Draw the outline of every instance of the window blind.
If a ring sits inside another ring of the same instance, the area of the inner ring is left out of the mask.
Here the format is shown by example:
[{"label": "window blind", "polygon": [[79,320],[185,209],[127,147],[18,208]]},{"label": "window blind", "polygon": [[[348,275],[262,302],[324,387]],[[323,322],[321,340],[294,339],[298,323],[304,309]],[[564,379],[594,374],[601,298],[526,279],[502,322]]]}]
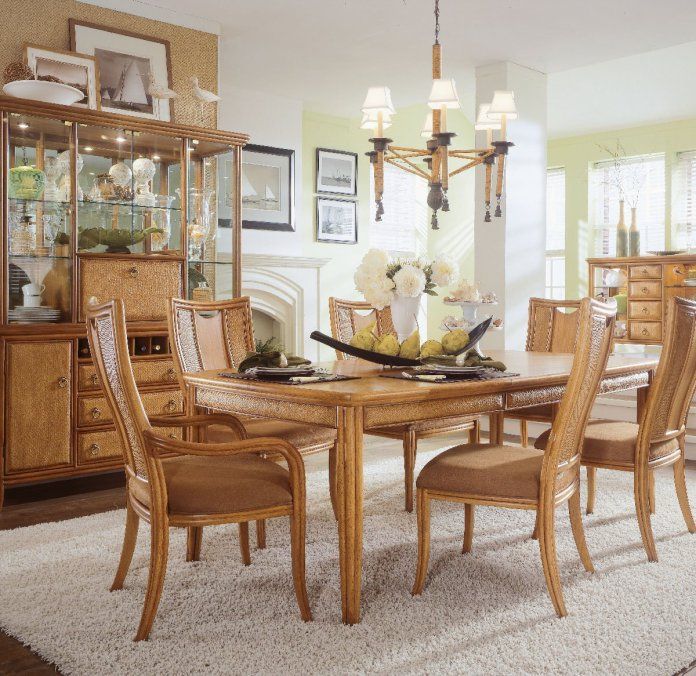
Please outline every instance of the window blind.
[{"label": "window blind", "polygon": [[678,154],[673,180],[673,218],[675,237],[674,248],[681,249],[692,249],[696,243],[696,151],[686,151]]}]

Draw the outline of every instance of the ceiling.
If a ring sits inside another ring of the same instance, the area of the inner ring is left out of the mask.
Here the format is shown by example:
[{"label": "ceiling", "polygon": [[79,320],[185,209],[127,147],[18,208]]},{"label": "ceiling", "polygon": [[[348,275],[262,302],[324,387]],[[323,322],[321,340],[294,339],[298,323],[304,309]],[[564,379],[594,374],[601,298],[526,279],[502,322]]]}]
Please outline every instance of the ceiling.
[{"label": "ceiling", "polygon": [[[227,84],[302,100],[308,108],[341,115],[356,115],[368,84],[390,85],[396,108],[423,101],[429,91],[430,69],[430,47],[433,41],[433,3],[428,0],[195,0],[166,0],[138,0],[131,12],[142,6],[165,9],[178,15],[177,23],[185,23],[185,14],[221,25],[221,80]],[[466,112],[473,112],[473,68],[506,59],[552,75],[559,97],[571,95],[584,67],[686,43],[696,37],[696,2],[692,0],[499,0],[481,3],[469,0],[441,0],[441,40],[444,52],[443,75],[455,77]],[[574,73],[564,86],[562,72]],[[582,89],[592,92],[591,82]]]}]

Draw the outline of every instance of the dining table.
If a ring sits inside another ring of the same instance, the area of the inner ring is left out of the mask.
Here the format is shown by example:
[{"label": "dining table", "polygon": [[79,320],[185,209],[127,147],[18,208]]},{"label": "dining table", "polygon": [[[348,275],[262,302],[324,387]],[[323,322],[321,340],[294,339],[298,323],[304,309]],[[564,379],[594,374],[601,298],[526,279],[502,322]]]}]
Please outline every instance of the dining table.
[{"label": "dining table", "polygon": [[[480,414],[490,417],[489,444],[503,444],[504,412],[527,407],[549,404],[556,408],[566,388],[573,361],[573,354],[499,350],[491,350],[487,355],[508,366],[502,377],[441,382],[427,382],[397,377],[404,369],[383,367],[358,359],[347,359],[319,364],[329,372],[347,376],[351,379],[296,384],[224,377],[218,370],[189,373],[184,376],[190,405],[198,409],[258,417],[278,418],[337,429],[336,460],[336,493],[342,622],[352,625],[360,622],[363,521],[363,438],[371,429]],[[612,354],[599,388],[599,394],[636,389],[637,415],[641,414],[657,363],[657,358],[650,355]]]}]

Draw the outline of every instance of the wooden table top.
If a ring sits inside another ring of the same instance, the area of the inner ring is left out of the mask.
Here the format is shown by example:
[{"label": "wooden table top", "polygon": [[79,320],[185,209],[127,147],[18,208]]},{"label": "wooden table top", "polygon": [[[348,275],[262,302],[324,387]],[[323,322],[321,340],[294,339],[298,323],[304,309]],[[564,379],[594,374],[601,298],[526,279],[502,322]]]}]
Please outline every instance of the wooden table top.
[{"label": "wooden table top", "polygon": [[[446,399],[454,396],[505,392],[528,388],[566,384],[572,366],[573,354],[500,350],[490,350],[489,356],[506,364],[509,372],[521,375],[488,380],[459,381],[447,384],[422,382],[383,377],[379,375],[396,369],[387,369],[358,359],[340,360],[318,364],[331,372],[358,377],[360,379],[300,385],[288,385],[280,383],[225,378],[219,375],[219,369],[186,375],[185,380],[189,385],[234,390],[239,393],[264,394],[276,399],[314,401],[319,403],[362,404],[388,401],[392,403],[428,399]],[[610,357],[605,375],[610,377],[655,370],[658,359],[639,355],[615,354]]]}]

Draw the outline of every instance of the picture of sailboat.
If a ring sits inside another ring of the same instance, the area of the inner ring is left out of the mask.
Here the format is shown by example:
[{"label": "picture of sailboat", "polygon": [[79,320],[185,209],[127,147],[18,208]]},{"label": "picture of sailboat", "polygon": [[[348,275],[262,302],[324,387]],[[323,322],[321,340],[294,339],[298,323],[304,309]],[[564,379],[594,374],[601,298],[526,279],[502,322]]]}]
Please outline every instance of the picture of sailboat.
[{"label": "picture of sailboat", "polygon": [[271,211],[279,211],[281,206],[279,197],[280,189],[280,172],[277,167],[251,164],[245,164],[243,168],[242,181],[242,205],[247,208]]},{"label": "picture of sailboat", "polygon": [[114,52],[108,50],[96,49],[95,54],[100,65],[101,94],[102,102],[107,101],[109,108],[142,113],[154,113],[153,101],[147,90],[149,82],[150,61],[146,58]]}]

